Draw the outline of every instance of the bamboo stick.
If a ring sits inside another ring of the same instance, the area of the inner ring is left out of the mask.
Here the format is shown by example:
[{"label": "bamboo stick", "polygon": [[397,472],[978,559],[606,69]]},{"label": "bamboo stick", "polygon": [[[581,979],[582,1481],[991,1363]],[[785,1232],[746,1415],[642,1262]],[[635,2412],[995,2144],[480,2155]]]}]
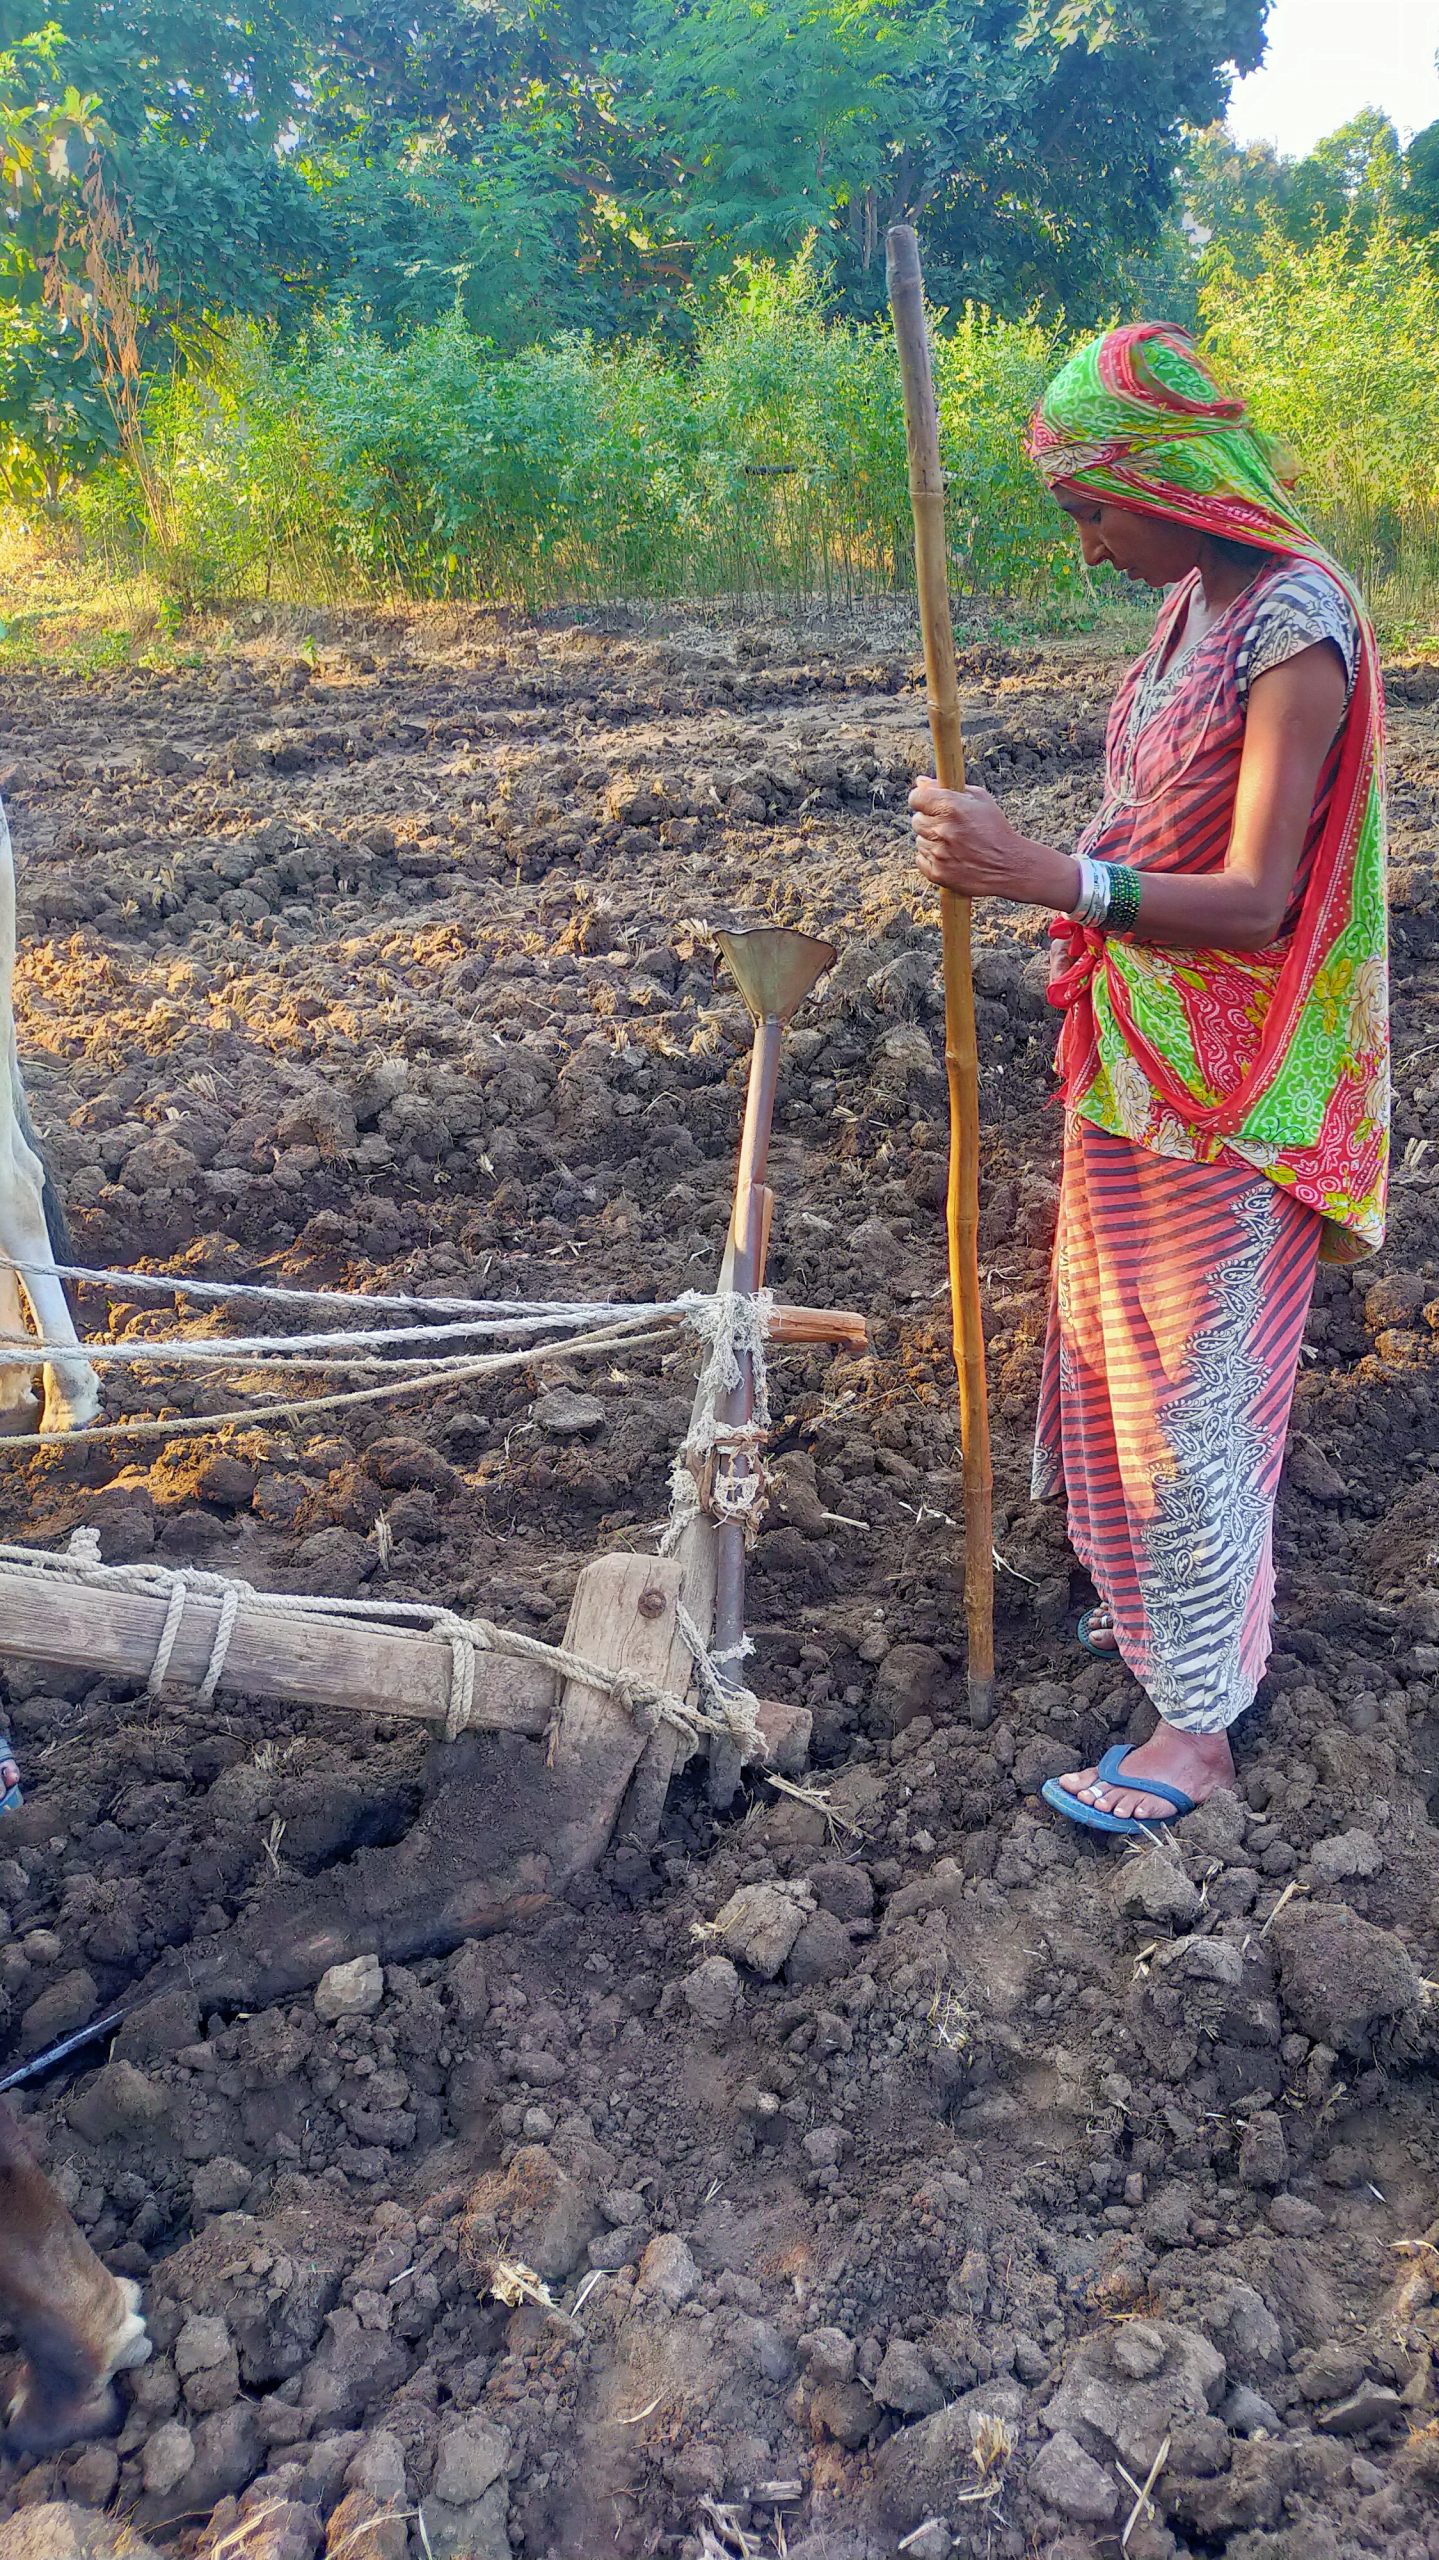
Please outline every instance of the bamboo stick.
[{"label": "bamboo stick", "polygon": [[[972,1721],[988,1724],[994,1711],[992,1473],[978,1256],[979,1089],[971,955],[971,912],[969,899],[944,887],[940,892],[950,1144],[946,1209],[954,1353],[958,1378],[962,1432],[968,1697]],[[936,775],[942,787],[962,790],[966,779],[958,683],[948,589],[943,487],[937,418],[917,240],[912,227],[900,224],[887,232],[887,280],[903,381],[917,584]]]}]

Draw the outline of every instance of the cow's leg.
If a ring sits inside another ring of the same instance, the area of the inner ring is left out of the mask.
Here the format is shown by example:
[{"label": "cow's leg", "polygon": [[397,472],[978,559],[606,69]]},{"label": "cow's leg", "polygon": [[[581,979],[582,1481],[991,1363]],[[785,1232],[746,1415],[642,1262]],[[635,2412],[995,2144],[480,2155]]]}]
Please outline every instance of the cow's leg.
[{"label": "cow's leg", "polygon": [[118,2415],[111,2385],[115,2373],[144,2362],[152,2350],[139,2309],[139,2287],[109,2274],[35,2164],[12,2110],[0,2098],[0,2315],[15,2333],[25,2361],[0,2419],[6,2451],[41,2453],[108,2431]]},{"label": "cow's leg", "polygon": [[[0,1437],[31,1433],[40,1427],[41,1403],[36,1384],[36,1363],[22,1355],[16,1362],[0,1361]],[[0,1264],[0,1341],[23,1340],[25,1336],[27,1319],[18,1282],[12,1270]]]},{"label": "cow's leg", "polygon": [[[97,1380],[81,1349],[62,1283],[50,1274],[50,1265],[67,1260],[61,1215],[52,1195],[48,1201],[46,1174],[29,1119],[19,1068],[14,1016],[14,975],[17,949],[14,864],[8,822],[0,804],[0,1059],[5,1063],[0,1092],[0,1257],[22,1267],[21,1281],[41,1339],[67,1347],[60,1357],[44,1365],[44,1400],[41,1427],[48,1432],[77,1429],[96,1418],[100,1408]],[[76,1357],[65,1356],[73,1344]]]},{"label": "cow's leg", "polygon": [[20,1281],[40,1338],[67,1349],[44,1363],[44,1395],[41,1428],[48,1433],[82,1428],[99,1414],[100,1400],[96,1374],[83,1354],[63,1286],[49,1267],[58,1259],[45,1214],[45,1171],[42,1161],[24,1137],[12,1098],[10,1143],[0,1157],[0,1255],[19,1268]]}]

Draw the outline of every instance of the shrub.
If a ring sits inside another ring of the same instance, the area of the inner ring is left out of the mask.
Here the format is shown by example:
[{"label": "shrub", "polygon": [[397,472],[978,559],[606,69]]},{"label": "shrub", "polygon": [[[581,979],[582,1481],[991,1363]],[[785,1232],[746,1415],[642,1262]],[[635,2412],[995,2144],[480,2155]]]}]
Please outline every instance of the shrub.
[{"label": "shrub", "polygon": [[1227,253],[1212,251],[1204,263],[1201,304],[1206,344],[1251,399],[1258,419],[1290,444],[1302,468],[1299,490],[1323,536],[1378,601],[1389,583],[1439,575],[1439,451],[1432,424],[1439,411],[1439,275],[1418,247],[1380,219],[1360,241],[1338,232],[1301,249],[1277,229],[1266,234],[1253,272],[1240,277]]},{"label": "shrub", "polygon": [[[145,428],[175,538],[163,568],[192,597],[395,590],[539,602],[571,598],[860,596],[908,585],[913,570],[898,370],[887,325],[834,318],[812,244],[786,266],[743,260],[696,314],[686,352],[652,338],[603,345],[580,333],[502,355],[456,311],[396,342],[342,314],[286,355],[254,327],[229,335],[210,374],[152,385]],[[1304,249],[1273,233],[1258,272],[1240,279],[1222,251],[1210,252],[1201,275],[1205,343],[1306,464],[1303,490],[1324,533],[1359,576],[1392,626],[1423,628],[1439,584],[1439,467],[1430,423],[1439,405],[1439,276],[1382,221],[1363,239],[1331,238]],[[970,308],[938,318],[936,368],[955,596],[1022,600],[1041,612],[1092,605],[1096,592],[1068,531],[1022,456],[1024,421],[1069,343],[1059,330]],[[123,465],[106,465],[74,502],[92,548],[115,560],[143,550],[143,518]]]}]

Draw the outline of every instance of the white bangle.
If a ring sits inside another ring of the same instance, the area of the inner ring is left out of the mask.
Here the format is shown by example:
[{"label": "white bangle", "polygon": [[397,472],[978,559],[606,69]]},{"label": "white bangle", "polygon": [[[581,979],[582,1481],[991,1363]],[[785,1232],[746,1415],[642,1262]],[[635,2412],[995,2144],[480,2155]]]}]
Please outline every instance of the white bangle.
[{"label": "white bangle", "polygon": [[1111,887],[1107,866],[1095,863],[1083,855],[1075,855],[1080,878],[1079,895],[1073,907],[1067,911],[1068,919],[1086,927],[1102,925],[1108,913]]}]

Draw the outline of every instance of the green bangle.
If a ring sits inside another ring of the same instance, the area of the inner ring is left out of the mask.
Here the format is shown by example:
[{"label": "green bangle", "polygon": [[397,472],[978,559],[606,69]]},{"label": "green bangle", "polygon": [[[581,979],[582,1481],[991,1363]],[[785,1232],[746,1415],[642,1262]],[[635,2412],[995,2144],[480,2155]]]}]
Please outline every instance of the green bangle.
[{"label": "green bangle", "polygon": [[1139,873],[1127,865],[1109,864],[1104,867],[1108,873],[1109,897],[1106,927],[1110,932],[1125,933],[1132,929],[1139,915],[1141,898]]}]

